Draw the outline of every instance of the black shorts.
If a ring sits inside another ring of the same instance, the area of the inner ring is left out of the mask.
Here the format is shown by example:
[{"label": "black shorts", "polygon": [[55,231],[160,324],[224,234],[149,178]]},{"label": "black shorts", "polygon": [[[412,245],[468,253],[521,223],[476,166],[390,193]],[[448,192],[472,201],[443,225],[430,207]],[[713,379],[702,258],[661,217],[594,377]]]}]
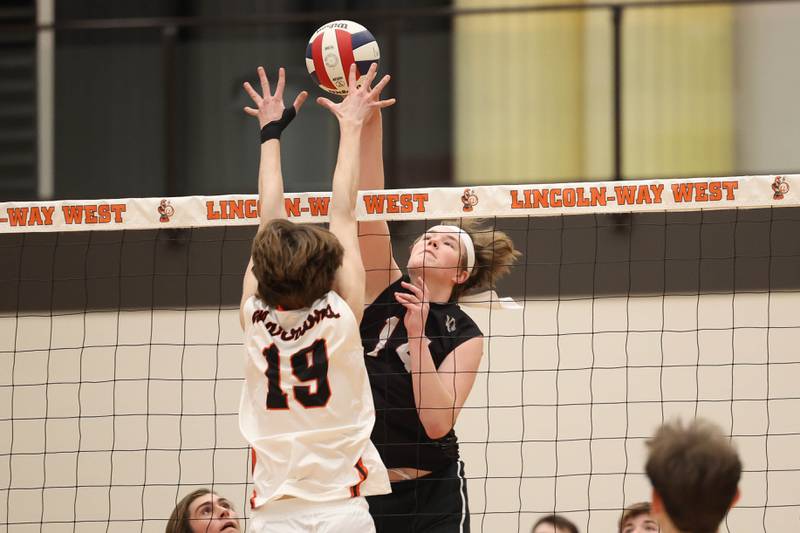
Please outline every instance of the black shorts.
[{"label": "black shorts", "polygon": [[377,533],[468,533],[470,529],[469,511],[466,484],[463,462],[457,461],[424,477],[391,483],[392,493],[384,495],[367,497],[370,512],[375,523]]}]

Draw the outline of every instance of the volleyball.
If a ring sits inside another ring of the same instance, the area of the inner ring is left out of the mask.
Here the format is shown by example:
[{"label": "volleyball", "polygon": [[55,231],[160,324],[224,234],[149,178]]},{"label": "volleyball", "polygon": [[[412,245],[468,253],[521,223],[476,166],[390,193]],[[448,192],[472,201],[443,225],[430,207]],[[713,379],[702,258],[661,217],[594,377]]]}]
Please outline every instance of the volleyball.
[{"label": "volleyball", "polygon": [[379,60],[380,56],[378,44],[372,34],[363,26],[355,22],[346,20],[337,20],[323,25],[315,31],[309,40],[306,51],[306,65],[309,73],[316,84],[325,91],[342,96],[348,94],[348,82],[347,77],[351,64],[355,61],[359,86],[370,65]]}]

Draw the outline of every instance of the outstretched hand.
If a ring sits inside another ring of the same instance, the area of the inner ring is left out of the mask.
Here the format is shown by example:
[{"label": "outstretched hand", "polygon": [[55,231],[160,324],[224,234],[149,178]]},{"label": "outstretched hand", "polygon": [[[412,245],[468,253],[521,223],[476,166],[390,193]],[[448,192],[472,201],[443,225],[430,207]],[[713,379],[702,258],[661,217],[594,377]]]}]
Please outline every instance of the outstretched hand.
[{"label": "outstretched hand", "polygon": [[[285,107],[283,101],[283,94],[285,86],[285,71],[283,67],[279,68],[278,82],[274,94],[271,93],[270,85],[263,67],[259,66],[257,70],[261,85],[263,96],[254,89],[249,82],[244,82],[244,89],[258,108],[244,107],[245,113],[251,116],[259,118],[259,127],[263,127],[270,122],[280,120],[283,114]],[[307,91],[302,91],[297,96],[294,101],[293,105],[295,112],[299,111],[308,96]]]},{"label": "outstretched hand", "polygon": [[352,63],[350,69],[348,79],[349,92],[342,102],[336,103],[327,98],[319,97],[317,103],[331,112],[339,120],[340,124],[346,123],[363,124],[374,113],[378,110],[392,105],[397,101],[393,98],[380,101],[380,94],[390,80],[390,76],[386,75],[372,88],[372,84],[377,74],[377,64],[373,63],[366,74],[362,86],[357,88],[356,64]]}]

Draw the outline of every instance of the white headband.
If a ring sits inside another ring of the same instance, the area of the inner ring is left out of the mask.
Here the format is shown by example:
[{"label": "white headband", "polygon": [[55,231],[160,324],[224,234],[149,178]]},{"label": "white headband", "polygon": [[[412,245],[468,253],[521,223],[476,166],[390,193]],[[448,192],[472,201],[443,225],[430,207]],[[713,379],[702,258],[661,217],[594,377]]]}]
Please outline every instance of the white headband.
[{"label": "white headband", "polygon": [[457,226],[449,225],[437,225],[428,229],[428,232],[433,232],[457,234],[466,252],[467,264],[467,271],[472,274],[475,264],[475,253],[473,241],[467,232]]}]

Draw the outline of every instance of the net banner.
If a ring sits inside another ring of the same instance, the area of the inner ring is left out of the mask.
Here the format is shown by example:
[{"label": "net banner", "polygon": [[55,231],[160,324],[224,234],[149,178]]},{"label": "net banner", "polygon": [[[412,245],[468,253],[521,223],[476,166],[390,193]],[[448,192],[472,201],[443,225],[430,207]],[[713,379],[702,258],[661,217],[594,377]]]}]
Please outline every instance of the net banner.
[{"label": "net banner", "polygon": [[[508,185],[363,191],[358,194],[357,211],[358,220],[429,219],[472,217],[546,216],[566,214],[601,214],[674,210],[787,207],[800,205],[800,175],[758,176],[570,183],[565,184]],[[163,198],[147,198],[75,201],[0,202],[0,233],[56,231],[119,230],[254,225],[259,221],[257,195],[221,195]],[[299,222],[327,222],[331,193],[288,193],[285,198],[286,216]]]}]

